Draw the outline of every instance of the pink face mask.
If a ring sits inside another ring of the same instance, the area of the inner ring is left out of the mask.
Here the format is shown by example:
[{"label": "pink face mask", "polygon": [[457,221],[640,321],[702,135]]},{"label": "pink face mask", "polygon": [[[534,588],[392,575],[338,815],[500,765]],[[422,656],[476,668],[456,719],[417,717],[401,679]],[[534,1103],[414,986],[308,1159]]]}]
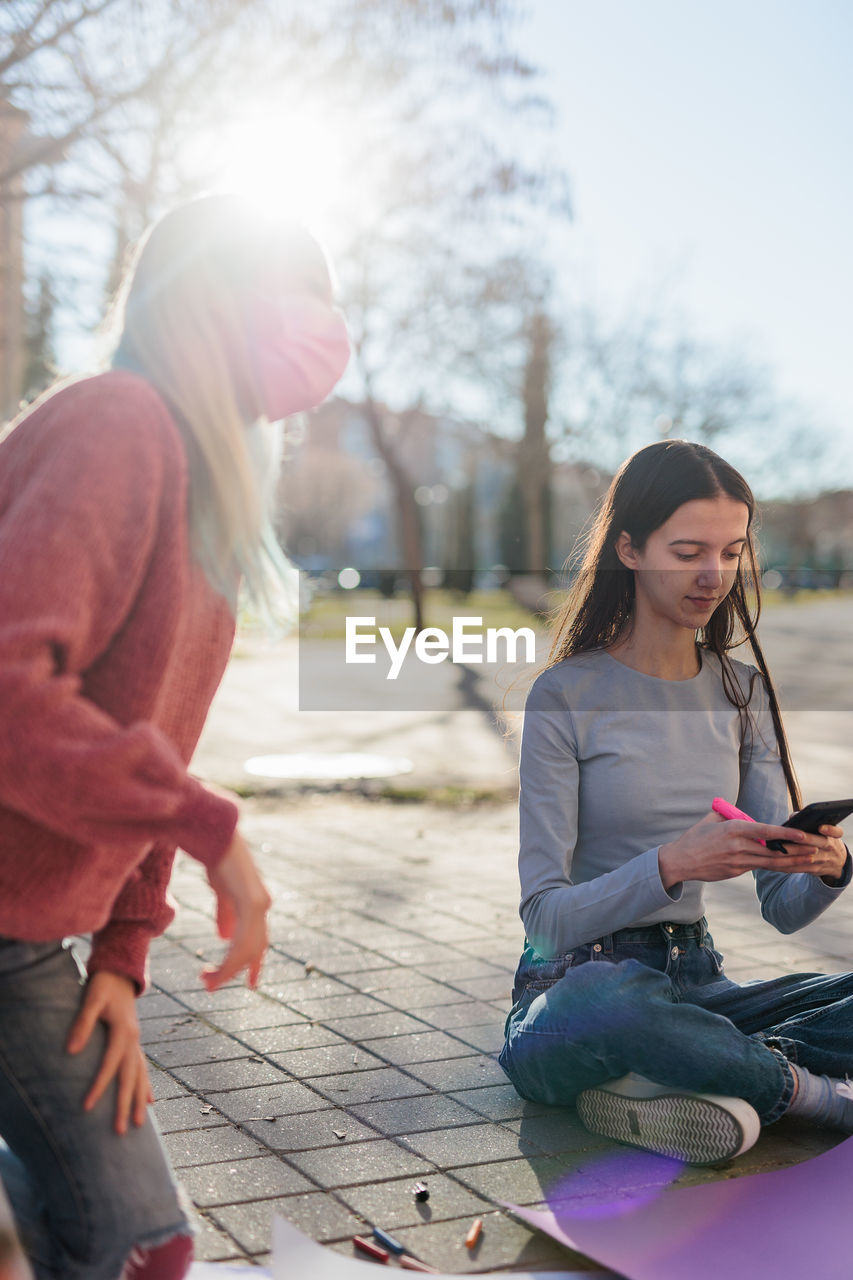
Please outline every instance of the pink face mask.
[{"label": "pink face mask", "polygon": [[273,422],[319,405],[329,394],[344,372],[350,355],[350,347],[344,317],[338,309],[309,294],[298,294],[273,302],[258,303],[253,355],[265,415]]}]

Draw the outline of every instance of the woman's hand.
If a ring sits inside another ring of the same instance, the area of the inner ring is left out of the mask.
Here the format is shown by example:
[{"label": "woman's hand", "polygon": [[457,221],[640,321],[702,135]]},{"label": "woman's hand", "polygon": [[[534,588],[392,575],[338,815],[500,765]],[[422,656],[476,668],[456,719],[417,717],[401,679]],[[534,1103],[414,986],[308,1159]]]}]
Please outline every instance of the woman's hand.
[{"label": "woman's hand", "polygon": [[[828,865],[837,866],[837,853],[828,854],[822,846],[827,842],[824,837],[809,835],[791,828],[737,819],[726,820],[713,810],[675,841],[662,845],[659,851],[659,867],[665,889],[684,880],[715,881],[734,878],[750,870],[763,868],[788,873],[806,871],[824,875],[840,875],[841,871],[817,870]],[[784,840],[790,851],[782,853],[766,848],[760,841]],[[817,853],[817,841],[821,841],[821,853]]]},{"label": "woman's hand", "polygon": [[136,1002],[136,989],[130,978],[106,971],[97,971],[88,979],[81,1009],[72,1027],[66,1047],[71,1055],[80,1052],[89,1041],[98,1021],[102,1021],[107,1026],[107,1046],[100,1068],[83,1104],[86,1111],[92,1110],[114,1077],[118,1076],[118,1092],[114,1127],[117,1134],[125,1135],[130,1119],[137,1128],[144,1124],[147,1106],[153,1099],[145,1058],[140,1046]]},{"label": "woman's hand", "polygon": [[208,871],[208,880],[217,897],[217,926],[220,936],[232,942],[220,966],[203,970],[201,976],[208,990],[216,990],[246,968],[248,985],[254,989],[257,984],[264,955],[268,944],[267,913],[271,905],[271,898],[259,876],[247,844],[236,830],[231,845],[216,867]]},{"label": "woman's hand", "polygon": [[843,828],[836,826],[824,825],[819,828],[819,834],[808,833],[808,842],[802,851],[811,853],[812,857],[808,865],[798,869],[829,879],[837,880],[843,875],[847,859],[847,850],[843,842]]}]

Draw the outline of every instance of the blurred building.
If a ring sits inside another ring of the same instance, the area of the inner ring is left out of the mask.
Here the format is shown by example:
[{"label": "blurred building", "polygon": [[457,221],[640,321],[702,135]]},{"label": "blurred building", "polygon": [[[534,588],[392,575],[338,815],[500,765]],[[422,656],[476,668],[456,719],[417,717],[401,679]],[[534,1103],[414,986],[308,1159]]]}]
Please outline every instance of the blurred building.
[{"label": "blurred building", "polygon": [[587,527],[598,504],[610,484],[611,475],[585,463],[571,462],[562,462],[553,465],[551,491],[551,559],[553,568],[560,568],[570,553],[578,537]]},{"label": "blurred building", "polygon": [[[292,449],[279,486],[286,548],[301,566],[320,570],[350,564],[362,569],[403,568],[397,532],[396,499],[383,461],[376,453],[363,406],[335,397],[311,415],[303,442]],[[413,486],[421,522],[425,564],[447,569],[484,571],[512,562],[512,544],[519,536],[515,502],[517,442],[490,432],[478,424],[414,409],[398,415],[388,412],[385,424]],[[588,466],[563,462],[554,467],[552,486],[552,557],[557,568],[563,562],[609,479]]]},{"label": "blurred building", "polygon": [[[23,183],[19,176],[5,185],[0,203],[0,422],[16,414],[20,399],[24,362],[24,321],[22,229]],[[0,91],[0,173],[4,173],[28,138],[26,114],[8,103]]]},{"label": "blurred building", "polygon": [[836,585],[839,577],[853,573],[853,491],[843,490],[820,494],[817,498],[797,501],[778,501],[762,504],[761,520],[758,532],[763,562],[771,568],[806,576],[802,584],[810,585],[807,574],[819,574],[824,585]]},{"label": "blurred building", "polygon": [[[303,566],[316,569],[351,564],[363,569],[403,568],[397,534],[396,497],[383,460],[376,453],[365,412],[360,405],[335,397],[311,415],[304,441],[294,450],[282,472],[280,491],[283,529],[288,550]],[[500,560],[500,502],[512,475],[512,442],[490,435],[475,424],[438,417],[417,409],[398,415],[387,413],[385,427],[394,440],[395,450],[413,484],[421,523],[425,563],[445,567],[488,567]]]}]

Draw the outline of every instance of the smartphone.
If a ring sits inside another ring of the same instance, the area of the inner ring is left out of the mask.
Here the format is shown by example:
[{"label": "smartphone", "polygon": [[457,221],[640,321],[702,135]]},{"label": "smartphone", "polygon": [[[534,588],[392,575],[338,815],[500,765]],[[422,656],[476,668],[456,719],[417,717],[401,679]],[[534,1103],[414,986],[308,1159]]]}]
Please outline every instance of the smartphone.
[{"label": "smartphone", "polygon": [[[830,801],[812,803],[793,815],[781,825],[816,834],[822,825],[837,825],[846,817],[853,812],[853,798],[844,800]],[[788,852],[783,842],[776,840],[767,841],[767,847],[779,852]]]}]

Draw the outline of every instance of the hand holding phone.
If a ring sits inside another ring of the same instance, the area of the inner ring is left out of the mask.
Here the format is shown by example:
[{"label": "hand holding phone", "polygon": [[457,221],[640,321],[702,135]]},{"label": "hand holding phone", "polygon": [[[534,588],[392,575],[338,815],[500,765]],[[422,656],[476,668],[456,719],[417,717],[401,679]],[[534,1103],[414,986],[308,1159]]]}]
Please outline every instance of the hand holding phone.
[{"label": "hand holding phone", "polygon": [[[781,825],[811,833],[818,833],[822,825],[837,826],[846,817],[853,812],[853,798],[845,800],[829,801],[812,803],[795,813]],[[785,852],[784,843],[780,840],[772,840],[767,843],[767,847],[779,852]]]}]

